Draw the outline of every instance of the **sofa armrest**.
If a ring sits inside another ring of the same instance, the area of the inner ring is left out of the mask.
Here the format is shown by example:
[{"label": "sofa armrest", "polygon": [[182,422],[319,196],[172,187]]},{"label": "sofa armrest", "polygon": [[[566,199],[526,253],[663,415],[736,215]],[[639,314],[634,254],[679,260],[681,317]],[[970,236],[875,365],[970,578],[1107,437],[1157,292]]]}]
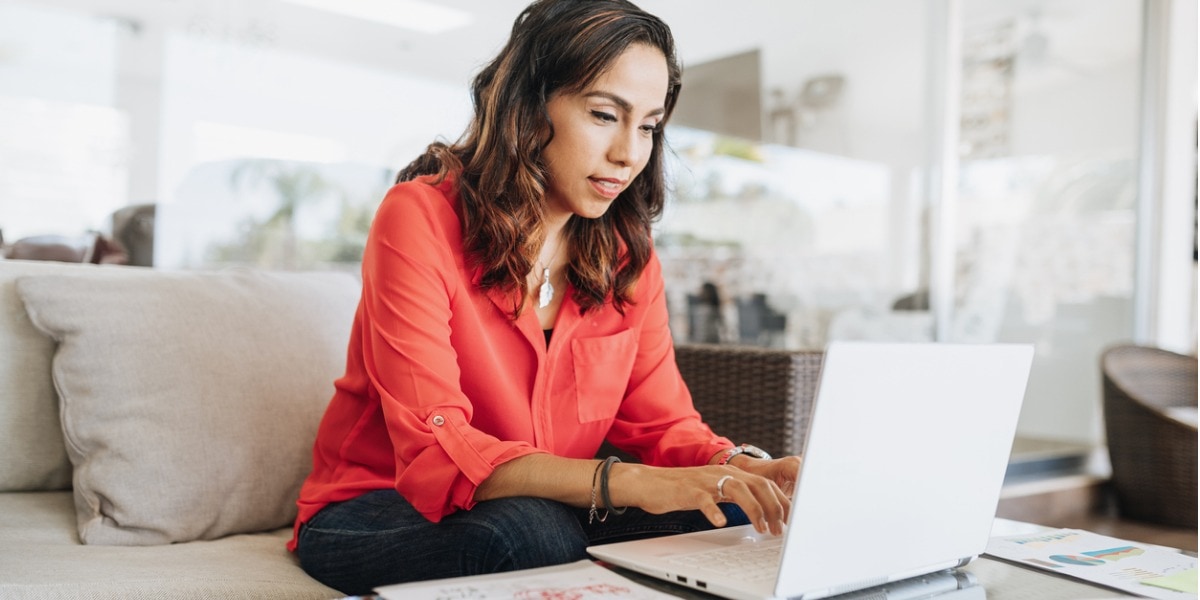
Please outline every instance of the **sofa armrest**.
[{"label": "sofa armrest", "polygon": [[808,350],[781,350],[747,346],[694,344],[682,344],[676,347],[676,360],[681,373],[691,392],[696,409],[717,434],[727,437],[737,443],[749,443],[760,447],[774,456],[799,454],[804,448],[824,352]]}]

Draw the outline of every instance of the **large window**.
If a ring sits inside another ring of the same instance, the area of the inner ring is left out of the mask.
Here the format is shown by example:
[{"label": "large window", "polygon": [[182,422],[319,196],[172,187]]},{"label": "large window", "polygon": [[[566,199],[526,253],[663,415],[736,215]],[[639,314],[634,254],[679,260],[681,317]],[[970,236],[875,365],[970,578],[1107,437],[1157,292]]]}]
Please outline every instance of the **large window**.
[{"label": "large window", "polygon": [[[1097,358],[1103,345],[1132,336],[1139,240],[1139,174],[1142,170],[1143,0],[797,0],[793,1],[645,0],[640,4],[673,25],[685,69],[683,95],[669,130],[673,198],[656,232],[676,339],[812,349],[835,339],[1018,341],[1036,344],[1037,358],[1020,427],[1023,435],[1095,443],[1100,439]],[[244,262],[270,268],[354,268],[370,216],[393,174],[432,140],[457,138],[469,116],[468,80],[499,46],[526,0],[462,0],[446,31],[414,31],[281,2],[164,3],[159,0],[58,0],[0,4],[0,218],[5,238],[106,228],[105,217],[125,203],[156,203],[156,266],[199,269]]]},{"label": "large window", "polygon": [[464,126],[470,103],[465,87],[280,49],[180,32],[167,36],[162,87],[160,197],[156,238],[156,266],[193,269],[241,262],[276,268],[355,268],[373,209],[382,197],[396,169],[418,154],[430,142]]},{"label": "large window", "polygon": [[[659,243],[670,284],[676,339],[811,348],[838,339],[1035,343],[1037,353],[1020,429],[1027,436],[1095,443],[1101,438],[1097,358],[1105,345],[1132,337],[1142,6],[1138,0],[1105,0],[1084,4],[1063,0],[1015,4],[965,0],[951,16],[951,3],[859,0],[851,3],[798,2],[760,8],[771,15],[757,33],[731,31],[737,51],[688,66],[680,115],[670,134],[678,155],[675,202],[660,228]],[[958,86],[957,148],[938,148],[945,86]],[[961,61],[945,72],[941,27],[953,18]],[[957,184],[948,196],[936,189],[946,165],[952,163]]]},{"label": "large window", "polygon": [[0,132],[0,224],[0,230],[10,240],[36,234],[71,234],[97,228],[107,214],[127,203],[129,115],[115,106],[117,23],[29,5],[0,3]]}]

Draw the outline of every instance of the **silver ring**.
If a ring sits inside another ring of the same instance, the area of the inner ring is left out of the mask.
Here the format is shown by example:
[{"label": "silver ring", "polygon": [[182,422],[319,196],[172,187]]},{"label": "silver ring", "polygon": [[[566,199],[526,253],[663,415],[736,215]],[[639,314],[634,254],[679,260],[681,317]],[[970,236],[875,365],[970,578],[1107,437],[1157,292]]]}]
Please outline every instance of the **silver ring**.
[{"label": "silver ring", "polygon": [[727,481],[733,478],[731,475],[725,475],[719,479],[716,485],[718,497],[720,499],[726,498],[723,491],[723,487]]}]

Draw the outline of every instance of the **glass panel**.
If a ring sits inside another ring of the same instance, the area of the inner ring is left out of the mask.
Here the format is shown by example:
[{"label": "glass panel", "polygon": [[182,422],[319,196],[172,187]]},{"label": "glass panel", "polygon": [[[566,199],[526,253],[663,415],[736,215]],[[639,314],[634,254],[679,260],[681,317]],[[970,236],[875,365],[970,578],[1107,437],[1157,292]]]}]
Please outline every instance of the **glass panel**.
[{"label": "glass panel", "polygon": [[[756,3],[754,21],[765,25],[751,34],[706,15],[713,25],[704,26],[663,2],[660,12],[677,29],[685,57],[684,94],[668,135],[677,154],[674,201],[657,232],[677,341],[719,341],[796,348],[821,347],[830,339],[933,340],[933,318],[929,310],[930,240],[939,234],[930,222],[926,185],[935,123],[934,48],[943,2],[861,2]],[[955,299],[948,340],[966,342],[1020,341],[1036,343],[1037,356],[1021,424],[1021,435],[1095,444],[1100,439],[1098,354],[1106,344],[1131,335],[1141,0],[1035,0],[1021,3],[963,0],[963,39],[960,198],[955,201]],[[688,61],[686,40],[699,36],[720,37],[731,50]],[[721,10],[700,2],[693,11]]]},{"label": "glass panel", "polygon": [[1099,354],[1106,345],[1132,337],[1132,314],[1141,22],[1141,0],[1044,0],[1003,5],[985,0],[965,0],[961,189],[958,207],[957,302],[952,339],[967,342],[1016,341],[1036,343],[1037,352],[1020,426],[1024,435],[1089,442],[1101,440]]},{"label": "glass panel", "polygon": [[[0,164],[0,225],[12,240],[20,222],[32,233],[52,222],[71,231],[103,227],[99,217],[128,202],[129,164],[151,173],[160,204],[157,239],[172,241],[155,256],[161,266],[194,266],[235,260],[301,268],[352,255],[360,214],[378,201],[385,178],[435,138],[456,139],[470,111],[466,85],[473,71],[496,51],[525,0],[467,2],[481,27],[440,34],[406,34],[273,4],[222,2],[175,8],[175,20],[148,20],[137,43],[138,22],[64,13],[14,2],[0,4],[0,131]],[[929,340],[934,336],[929,303],[930,228],[928,178],[939,74],[931,72],[946,3],[940,0],[747,0],[734,6],[724,0],[644,0],[676,33],[685,69],[684,95],[669,129],[675,187],[668,211],[657,230],[676,338],[814,349],[833,339]],[[951,338],[960,341],[1030,341],[1039,347],[1021,429],[1029,435],[1094,441],[1099,436],[1097,354],[1108,341],[1130,337],[1141,0],[962,0],[964,40],[961,193],[957,203],[956,300]],[[334,183],[303,199],[283,200],[279,182],[302,171]],[[273,263],[244,252],[269,237],[293,254]],[[130,153],[129,118],[153,132]],[[247,234],[278,215],[291,214],[277,234]],[[474,54],[445,62],[451,46]],[[234,175],[258,168],[258,179]],[[87,182],[87,194],[69,186]]]},{"label": "glass panel", "polygon": [[[677,341],[716,341],[790,348],[822,348],[830,338],[931,340],[933,323],[920,290],[929,241],[923,230],[925,196],[922,187],[929,160],[929,66],[931,10],[941,10],[940,4],[916,0],[862,0],[844,3],[808,1],[752,3],[754,28],[731,27],[727,3],[711,2],[650,4],[676,30],[685,59],[684,90],[667,135],[677,157],[673,170],[674,197],[657,233]],[[711,53],[701,62],[688,55],[689,40],[706,39]],[[711,48],[724,46],[730,51],[712,54]]]},{"label": "glass panel", "polygon": [[127,203],[129,124],[126,114],[114,107],[118,26],[114,21],[95,19],[57,10],[17,3],[4,3],[0,5],[0,132],[0,227],[7,242],[34,235],[76,235],[88,230],[102,230],[111,211]]},{"label": "glass panel", "polygon": [[163,93],[162,196],[157,217],[155,264],[162,267],[193,268],[239,263],[281,269],[356,268],[368,225],[397,168],[419,154],[428,143],[462,127],[469,113],[469,98],[463,84],[453,85],[249,43],[186,31],[168,34]]}]

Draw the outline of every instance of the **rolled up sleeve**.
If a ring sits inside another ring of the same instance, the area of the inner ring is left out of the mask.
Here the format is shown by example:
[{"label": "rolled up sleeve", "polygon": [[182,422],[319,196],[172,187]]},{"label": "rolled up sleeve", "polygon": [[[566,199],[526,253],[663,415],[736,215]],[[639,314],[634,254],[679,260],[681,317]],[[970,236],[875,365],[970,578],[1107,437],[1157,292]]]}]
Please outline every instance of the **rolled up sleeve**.
[{"label": "rolled up sleeve", "polygon": [[437,522],[444,516],[458,510],[470,509],[474,504],[474,493],[479,484],[491,474],[496,466],[514,458],[538,451],[527,444],[516,442],[502,442],[471,427],[463,413],[455,408],[433,410],[425,420],[428,442],[408,447],[419,449],[407,464],[398,462],[396,489],[405,496],[416,509],[431,521]]}]

